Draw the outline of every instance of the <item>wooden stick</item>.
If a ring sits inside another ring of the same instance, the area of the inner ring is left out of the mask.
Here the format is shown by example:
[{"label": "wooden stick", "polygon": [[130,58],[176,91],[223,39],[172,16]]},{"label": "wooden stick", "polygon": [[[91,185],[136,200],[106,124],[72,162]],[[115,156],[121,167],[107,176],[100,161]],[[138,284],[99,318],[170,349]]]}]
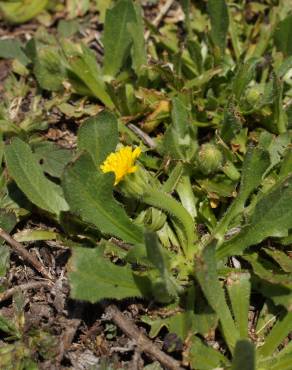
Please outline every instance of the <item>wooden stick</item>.
[{"label": "wooden stick", "polygon": [[56,360],[57,360],[58,364],[61,362],[66,352],[70,347],[71,345],[77,330],[80,325],[81,321],[80,319],[72,319],[67,321],[69,325],[61,336],[59,344],[60,345],[59,352],[59,353]]},{"label": "wooden stick", "polygon": [[110,318],[127,336],[135,341],[137,346],[141,351],[146,353],[152,358],[160,362],[166,369],[173,370],[185,370],[181,367],[179,362],[160,350],[158,347],[153,344],[151,340],[144,335],[129,319],[124,316],[117,306],[112,304],[104,308],[106,313]]},{"label": "wooden stick", "polygon": [[1,228],[0,229],[0,237],[4,239],[11,247],[13,250],[27,262],[37,270],[43,277],[52,281],[54,280],[52,276],[47,270],[43,264],[34,256],[30,253],[18,242],[13,238],[5,231]]},{"label": "wooden stick", "polygon": [[[170,8],[174,2],[174,0],[167,0],[165,4],[161,7],[157,15],[153,21],[152,24],[153,26],[157,27],[162,20],[165,16]],[[145,34],[145,40],[147,40],[149,38],[150,34],[150,30],[147,30]]]},{"label": "wooden stick", "polygon": [[52,283],[49,281],[38,281],[36,282],[30,282],[26,284],[22,284],[9,289],[2,293],[0,293],[0,302],[2,302],[10,298],[19,290],[23,291],[26,290],[33,289],[37,289],[43,287],[50,287]]},{"label": "wooden stick", "polygon": [[156,148],[157,145],[156,144],[153,139],[138,127],[133,124],[128,124],[127,127],[129,127],[135,134],[141,138],[144,143],[152,149]]}]

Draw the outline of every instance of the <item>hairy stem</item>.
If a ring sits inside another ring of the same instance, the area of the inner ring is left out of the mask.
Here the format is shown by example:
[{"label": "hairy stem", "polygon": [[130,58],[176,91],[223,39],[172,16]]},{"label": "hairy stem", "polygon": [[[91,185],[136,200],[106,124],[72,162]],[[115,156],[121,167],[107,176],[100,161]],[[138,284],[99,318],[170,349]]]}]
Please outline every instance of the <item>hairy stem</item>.
[{"label": "hairy stem", "polygon": [[152,190],[144,194],[143,198],[143,202],[150,205],[163,210],[170,214],[181,228],[183,236],[181,242],[184,254],[188,259],[192,259],[195,251],[194,243],[196,238],[195,237],[195,227],[194,222],[191,216],[188,212],[180,203],[170,196],[163,192],[159,190],[155,189],[150,189]]}]

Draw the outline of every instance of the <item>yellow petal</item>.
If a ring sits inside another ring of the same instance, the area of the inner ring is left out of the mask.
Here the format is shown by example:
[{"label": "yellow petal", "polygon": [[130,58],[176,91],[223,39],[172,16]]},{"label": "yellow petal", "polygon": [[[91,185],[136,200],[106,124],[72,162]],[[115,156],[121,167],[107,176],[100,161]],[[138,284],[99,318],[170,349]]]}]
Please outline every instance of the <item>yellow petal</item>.
[{"label": "yellow petal", "polygon": [[137,166],[134,164],[136,159],[140,156],[142,148],[138,147],[133,150],[130,146],[126,146],[121,148],[121,149],[114,153],[109,154],[105,161],[100,165],[100,169],[105,173],[110,172],[114,172],[115,176],[115,186],[123,179],[125,175],[133,173],[137,170]]}]

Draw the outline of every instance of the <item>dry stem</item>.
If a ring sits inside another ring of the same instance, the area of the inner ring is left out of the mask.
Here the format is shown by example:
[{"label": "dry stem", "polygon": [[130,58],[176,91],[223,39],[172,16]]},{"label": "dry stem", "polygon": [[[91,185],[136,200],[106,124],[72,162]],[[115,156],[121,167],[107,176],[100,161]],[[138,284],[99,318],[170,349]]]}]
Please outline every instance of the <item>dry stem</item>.
[{"label": "dry stem", "polygon": [[162,351],[156,346],[142,333],[139,330],[128,318],[126,318],[118,308],[118,307],[112,304],[104,308],[106,313],[111,319],[127,336],[135,341],[137,346],[141,351],[146,353],[152,358],[160,362],[166,369],[173,370],[183,370],[178,361],[174,359]]},{"label": "dry stem", "polygon": [[18,242],[13,238],[5,231],[1,228],[0,229],[0,237],[4,239],[11,247],[13,250],[27,262],[37,270],[43,277],[52,281],[54,280],[52,276],[47,270],[43,264],[34,256],[30,253]]}]

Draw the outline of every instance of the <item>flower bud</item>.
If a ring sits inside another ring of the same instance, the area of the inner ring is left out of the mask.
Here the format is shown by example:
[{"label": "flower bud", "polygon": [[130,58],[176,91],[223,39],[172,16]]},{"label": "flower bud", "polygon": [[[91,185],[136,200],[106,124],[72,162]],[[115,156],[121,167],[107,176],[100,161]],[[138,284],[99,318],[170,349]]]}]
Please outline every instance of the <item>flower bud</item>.
[{"label": "flower bud", "polygon": [[197,161],[198,167],[203,174],[207,175],[216,172],[222,165],[223,160],[223,156],[220,150],[213,144],[208,143],[206,144],[201,145],[198,155]]},{"label": "flower bud", "polygon": [[139,199],[143,197],[146,192],[151,192],[151,187],[154,186],[155,179],[141,166],[137,166],[137,170],[135,172],[128,175],[119,183],[119,188],[125,196],[132,198]]},{"label": "flower bud", "polygon": [[246,99],[248,103],[252,106],[257,105],[257,102],[258,104],[260,97],[261,99],[262,93],[261,88],[258,86],[253,86],[247,90],[246,95]]}]

